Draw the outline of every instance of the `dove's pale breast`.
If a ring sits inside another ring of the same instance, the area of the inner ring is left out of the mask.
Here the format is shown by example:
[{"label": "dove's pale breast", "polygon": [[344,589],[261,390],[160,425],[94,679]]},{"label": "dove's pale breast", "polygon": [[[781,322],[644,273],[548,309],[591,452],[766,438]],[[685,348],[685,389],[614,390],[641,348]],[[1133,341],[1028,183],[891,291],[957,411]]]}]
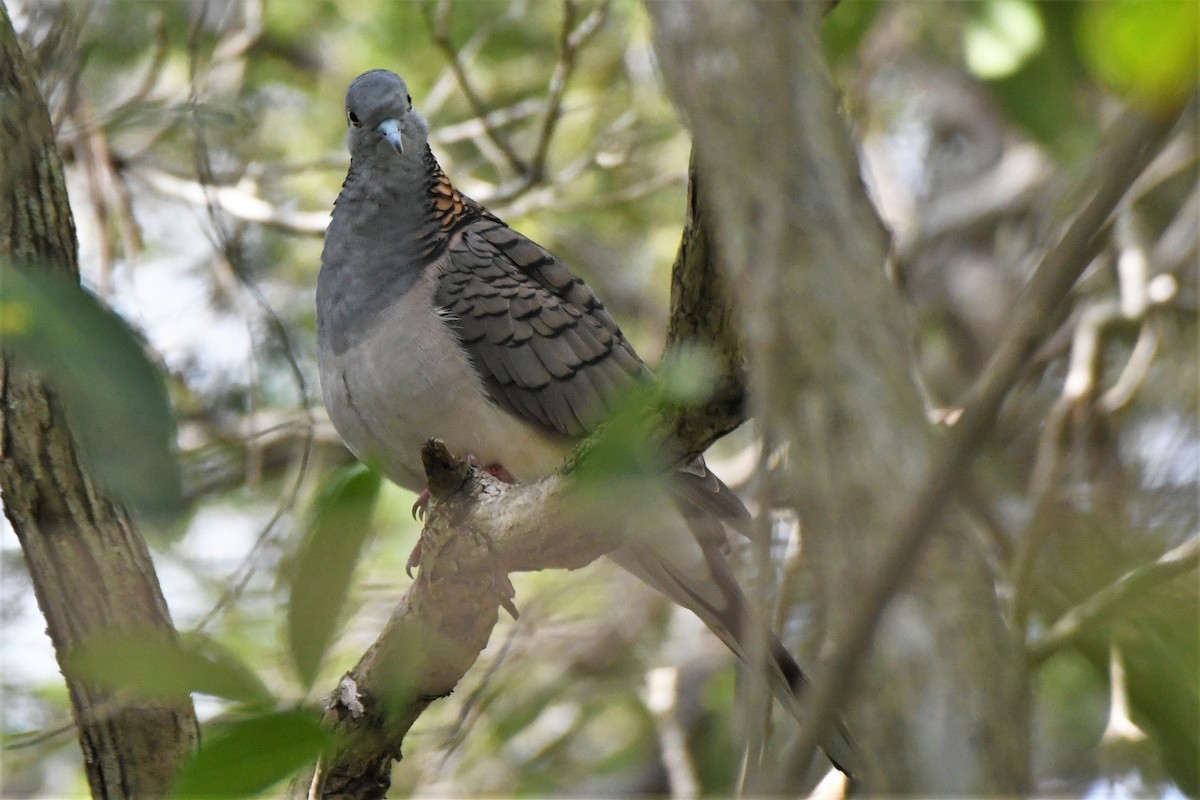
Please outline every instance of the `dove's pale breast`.
[{"label": "dove's pale breast", "polygon": [[566,440],[544,434],[492,403],[483,393],[478,374],[443,319],[436,319],[432,299],[439,263],[433,263],[400,298],[376,316],[350,347],[339,354],[325,341],[320,342],[319,363],[323,398],[336,430],[355,455],[404,487],[420,492],[427,484],[420,457],[420,445],[431,436],[443,440],[454,454],[475,456],[482,465],[501,464],[519,480],[532,480],[552,472],[562,464],[570,449]]}]

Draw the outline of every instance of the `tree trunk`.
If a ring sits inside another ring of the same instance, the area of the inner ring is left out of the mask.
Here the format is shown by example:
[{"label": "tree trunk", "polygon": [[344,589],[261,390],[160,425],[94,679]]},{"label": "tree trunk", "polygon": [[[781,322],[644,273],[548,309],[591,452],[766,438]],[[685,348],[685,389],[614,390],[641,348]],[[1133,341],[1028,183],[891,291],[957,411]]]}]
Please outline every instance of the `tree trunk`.
[{"label": "tree trunk", "polygon": [[[179,766],[195,745],[198,727],[189,697],[166,703],[118,697],[73,675],[66,660],[73,647],[96,634],[121,629],[174,631],[146,546],[128,512],[93,483],[65,421],[63,411],[52,390],[5,353],[0,364],[0,487],[6,515],[19,538],[41,610],[69,690],[92,795],[97,798],[164,797]],[[5,8],[0,4],[0,235],[0,260],[78,275],[74,227],[48,113],[32,79]]]},{"label": "tree trunk", "polygon": [[[800,517],[807,563],[816,576],[826,651],[846,635],[846,611],[859,601],[887,549],[886,534],[914,501],[934,440],[911,375],[910,332],[897,293],[885,276],[888,240],[863,189],[856,160],[815,35],[821,7],[812,3],[730,3],[663,0],[646,4],[654,24],[655,48],[669,89],[693,134],[698,172],[743,315],[753,414],[761,427],[769,460],[786,453],[780,467],[765,472],[763,508],[796,508]],[[948,520],[906,588],[893,602],[860,669],[860,701],[849,704],[852,727],[873,765],[867,782],[871,793],[1020,794],[1028,787],[1028,674],[1017,640],[1003,623],[986,561],[959,522]]]}]

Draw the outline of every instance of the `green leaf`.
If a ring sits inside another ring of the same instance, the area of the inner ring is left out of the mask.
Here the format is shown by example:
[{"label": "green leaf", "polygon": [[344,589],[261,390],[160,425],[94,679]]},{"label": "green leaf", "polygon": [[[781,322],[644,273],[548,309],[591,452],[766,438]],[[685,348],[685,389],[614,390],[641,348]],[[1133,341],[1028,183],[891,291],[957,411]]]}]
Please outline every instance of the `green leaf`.
[{"label": "green leaf", "polygon": [[316,712],[292,710],[248,717],[207,732],[202,747],[182,769],[174,787],[172,797],[242,797],[258,794],[290,777],[306,765],[315,761],[331,740],[331,735],[322,729]]},{"label": "green leaf", "polygon": [[625,393],[610,417],[597,431],[585,456],[575,467],[574,472],[581,488],[608,491],[614,482],[630,481],[637,483],[662,471],[656,443],[661,439],[656,433],[658,386],[648,382]]},{"label": "green leaf", "polygon": [[1041,26],[1042,45],[1023,55],[1018,70],[988,82],[994,93],[1013,120],[1061,158],[1068,161],[1085,157],[1095,150],[1097,133],[1092,111],[1085,98],[1091,83],[1086,70],[1079,60],[1074,41],[1078,23],[1078,4],[1045,0],[1034,7]]},{"label": "green leaf", "polygon": [[70,653],[69,663],[79,674],[96,683],[114,689],[125,689],[147,698],[171,698],[195,692],[212,695],[242,702],[259,704],[273,701],[271,693],[248,666],[230,652],[205,637],[192,635],[178,639],[162,631],[140,630],[136,631],[114,631],[97,635]]},{"label": "green leaf", "polygon": [[679,348],[659,367],[654,381],[648,381],[625,393],[609,418],[598,430],[585,456],[573,469],[581,490],[596,492],[595,499],[603,502],[622,494],[631,503],[655,502],[658,495],[651,480],[665,474],[667,465],[663,458],[662,409],[672,406],[690,406],[702,403],[711,397],[718,371],[716,358],[704,347]]},{"label": "green leaf", "polygon": [[380,476],[360,463],[333,472],[326,481],[314,504],[311,524],[291,582],[288,612],[288,633],[293,662],[306,687],[313,686],[321,662],[334,636],[350,585],[353,572],[368,538],[373,511],[381,486]]},{"label": "green leaf", "polygon": [[131,507],[146,515],[171,515],[182,507],[181,472],[176,454],[174,424],[164,384],[158,369],[148,360],[140,340],[122,320],[71,279],[42,270],[25,269],[6,264],[0,265],[0,288],[4,289],[0,309],[0,343],[22,363],[42,374],[63,402],[70,427],[97,479]]},{"label": "green leaf", "polygon": [[831,62],[837,64],[850,61],[854,57],[863,38],[870,29],[880,7],[880,0],[842,0],[825,16],[821,28],[821,39]]},{"label": "green leaf", "polygon": [[1089,3],[1083,10],[1079,31],[1079,44],[1086,63],[1098,78],[1116,92],[1152,110],[1169,110],[1179,105],[1197,86],[1197,40],[1200,30],[1200,5],[1194,0],[1105,0]]},{"label": "green leaf", "polygon": [[988,0],[974,8],[975,12],[964,30],[964,53],[968,67],[978,78],[995,79],[1014,74],[1044,43],[1044,27],[1037,7],[1029,0]]},{"label": "green leaf", "polygon": [[700,405],[712,396],[720,370],[717,358],[709,348],[701,346],[682,346],[673,350],[659,367],[657,373],[661,399],[668,403],[683,405]]}]

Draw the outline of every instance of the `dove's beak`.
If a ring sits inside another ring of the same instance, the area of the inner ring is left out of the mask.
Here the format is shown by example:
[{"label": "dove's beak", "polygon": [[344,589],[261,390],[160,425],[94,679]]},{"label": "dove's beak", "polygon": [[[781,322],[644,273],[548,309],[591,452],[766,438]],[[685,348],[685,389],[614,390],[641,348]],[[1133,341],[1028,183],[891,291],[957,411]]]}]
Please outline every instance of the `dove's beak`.
[{"label": "dove's beak", "polygon": [[377,128],[378,132],[388,141],[397,152],[402,154],[404,149],[401,124],[397,119],[389,118],[383,121]]}]

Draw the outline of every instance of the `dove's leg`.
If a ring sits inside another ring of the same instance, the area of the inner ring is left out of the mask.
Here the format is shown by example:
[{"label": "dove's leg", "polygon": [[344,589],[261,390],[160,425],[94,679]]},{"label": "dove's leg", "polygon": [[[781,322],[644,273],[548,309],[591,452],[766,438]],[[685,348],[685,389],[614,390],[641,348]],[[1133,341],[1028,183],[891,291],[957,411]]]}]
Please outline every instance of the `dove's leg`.
[{"label": "dove's leg", "polygon": [[[481,469],[499,480],[509,484],[516,484],[516,479],[507,468],[498,463],[493,463],[483,467],[474,455],[468,454],[467,461],[469,465]],[[427,512],[430,501],[430,496],[428,487],[422,491],[413,505],[412,510],[413,517],[423,521]],[[421,559],[421,542],[419,538],[406,563],[406,572],[411,576],[412,570],[419,567]]]}]

